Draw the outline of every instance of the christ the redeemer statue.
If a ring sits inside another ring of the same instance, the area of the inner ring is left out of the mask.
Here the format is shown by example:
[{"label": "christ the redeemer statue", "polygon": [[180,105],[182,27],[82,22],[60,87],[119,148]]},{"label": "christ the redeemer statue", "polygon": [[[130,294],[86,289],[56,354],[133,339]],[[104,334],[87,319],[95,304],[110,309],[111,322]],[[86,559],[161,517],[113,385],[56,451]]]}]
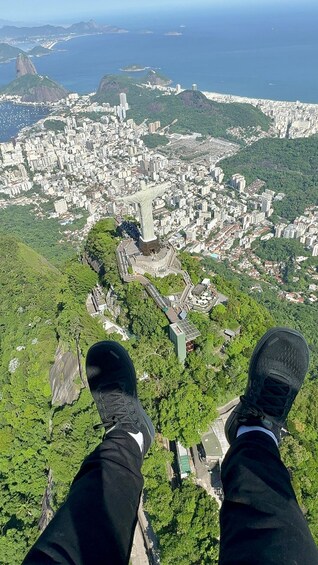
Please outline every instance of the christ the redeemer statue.
[{"label": "christ the redeemer statue", "polygon": [[140,248],[143,253],[147,255],[154,252],[158,251],[159,247],[159,243],[154,231],[154,225],[152,209],[152,204],[155,199],[165,193],[171,186],[171,182],[166,182],[159,185],[147,185],[144,183],[141,190],[132,195],[127,196],[122,198],[122,200],[128,203],[134,203],[138,205],[141,225],[141,235]]}]

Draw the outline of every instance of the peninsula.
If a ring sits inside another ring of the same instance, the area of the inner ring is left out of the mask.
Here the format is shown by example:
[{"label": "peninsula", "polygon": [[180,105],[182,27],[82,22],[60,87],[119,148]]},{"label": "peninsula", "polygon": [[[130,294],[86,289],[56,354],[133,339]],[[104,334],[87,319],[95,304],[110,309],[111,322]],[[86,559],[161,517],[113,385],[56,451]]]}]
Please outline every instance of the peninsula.
[{"label": "peninsula", "polygon": [[66,38],[79,36],[80,35],[93,35],[101,33],[118,33],[126,30],[110,25],[102,25],[98,24],[93,20],[86,22],[80,22],[67,26],[60,26],[46,25],[29,27],[25,26],[24,27],[12,26],[7,25],[0,28],[0,39],[10,43],[17,41],[26,41],[31,39],[37,42],[45,40],[52,40],[57,39],[62,40]]},{"label": "peninsula", "polygon": [[25,53],[19,53],[16,65],[16,78],[0,91],[0,93],[9,96],[19,97],[21,102],[45,103],[50,102],[55,102],[67,96],[68,92],[66,89],[48,78],[38,75],[34,65]]},{"label": "peninsula", "polygon": [[19,54],[24,52],[22,50],[6,43],[0,43],[0,63],[5,63],[10,61],[16,58]]}]

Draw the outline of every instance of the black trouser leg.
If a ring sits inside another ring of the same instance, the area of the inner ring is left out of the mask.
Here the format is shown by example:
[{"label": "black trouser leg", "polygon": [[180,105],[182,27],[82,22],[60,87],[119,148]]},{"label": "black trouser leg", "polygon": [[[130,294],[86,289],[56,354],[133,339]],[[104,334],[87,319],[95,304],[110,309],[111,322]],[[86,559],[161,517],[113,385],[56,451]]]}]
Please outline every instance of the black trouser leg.
[{"label": "black trouser leg", "polygon": [[51,565],[55,564],[90,565],[120,565],[128,563],[137,519],[137,512],[143,485],[143,479],[140,471],[142,462],[141,452],[137,443],[126,431],[114,431],[108,434],[107,439],[102,442],[93,453],[86,458],[70,489],[68,498],[25,558],[23,565]]},{"label": "black trouser leg", "polygon": [[221,538],[219,565],[237,564],[246,565],[318,565],[318,551],[305,519],[298,505],[290,480],[289,473],[280,458],[279,450],[272,439],[262,432],[255,431],[244,434],[236,439],[231,446],[224,460],[221,473],[224,491],[224,500],[220,515]]}]

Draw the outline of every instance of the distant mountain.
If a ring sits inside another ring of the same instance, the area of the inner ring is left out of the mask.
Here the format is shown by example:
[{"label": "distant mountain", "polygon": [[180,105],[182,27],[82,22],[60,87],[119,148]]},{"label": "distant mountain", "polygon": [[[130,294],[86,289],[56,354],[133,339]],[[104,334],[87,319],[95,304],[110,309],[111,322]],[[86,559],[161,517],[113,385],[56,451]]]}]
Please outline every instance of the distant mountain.
[{"label": "distant mountain", "polygon": [[[5,63],[12,60],[17,58],[19,54],[25,54],[25,52],[19,48],[13,46],[6,43],[0,43],[0,63]],[[31,56],[37,57],[49,54],[53,52],[51,50],[40,45],[38,45],[28,52],[28,55],[33,55]]]},{"label": "distant mountain", "polygon": [[55,102],[66,97],[68,93],[66,89],[48,78],[36,74],[34,75],[25,75],[16,79],[0,91],[1,94],[20,96],[23,102],[31,102],[38,103]]},{"label": "distant mountain", "polygon": [[73,33],[95,33],[100,31],[104,29],[107,29],[111,26],[101,26],[97,24],[94,20],[91,20],[87,22],[81,22],[71,25],[68,29],[67,27],[68,32]]},{"label": "distant mountain", "polygon": [[29,57],[24,53],[20,53],[17,57],[16,64],[16,74],[17,78],[21,77],[25,75],[36,75],[37,73],[35,67]]},{"label": "distant mountain", "polygon": [[182,102],[185,107],[198,109],[207,111],[211,109],[212,105],[210,100],[206,98],[206,97],[201,91],[183,90],[178,96],[178,100]]},{"label": "distant mountain", "polygon": [[102,103],[104,102],[108,103],[113,106],[119,104],[119,93],[124,92],[131,98],[135,98],[144,94],[136,84],[134,80],[127,76],[121,75],[105,75],[100,82],[99,87],[94,98],[97,101]]},{"label": "distant mountain", "polygon": [[13,39],[40,38],[53,38],[61,36],[84,34],[109,33],[119,32],[123,30],[114,26],[104,25],[100,25],[92,20],[85,22],[79,22],[67,27],[61,26],[45,25],[41,26],[29,27],[26,26],[20,27],[9,25],[3,26],[0,30],[0,38]]},{"label": "distant mountain", "polygon": [[49,49],[40,45],[39,45],[37,46],[36,46],[28,52],[28,55],[31,56],[38,57],[50,54],[52,53],[51,49]]},{"label": "distant mountain", "polygon": [[0,63],[4,63],[15,58],[21,53],[24,53],[21,49],[14,47],[6,43],[0,43]]},{"label": "distant mountain", "polygon": [[34,65],[25,53],[20,53],[17,58],[17,78],[0,91],[0,93],[13,96],[20,96],[23,102],[45,103],[48,102],[55,102],[66,97],[68,93],[66,89],[48,78],[38,75]]},{"label": "distant mountain", "polygon": [[127,76],[105,75],[101,81],[94,99],[100,103],[119,104],[119,92],[125,92],[129,106],[128,117],[132,118],[139,124],[145,120],[160,121],[163,127],[169,126],[170,132],[187,133],[194,132],[235,141],[242,139],[248,139],[254,135],[256,131],[268,131],[271,120],[258,109],[248,104],[234,104],[219,103],[208,100],[200,91],[187,90],[177,95],[172,94],[168,96],[157,89],[142,88],[139,83],[146,82],[148,76],[135,80]]},{"label": "distant mountain", "polygon": [[9,25],[11,26],[5,26],[0,29],[0,38],[21,39],[32,37],[49,37],[59,35],[66,35],[66,28],[60,26],[58,27],[50,25],[39,26],[35,27],[19,27]]}]

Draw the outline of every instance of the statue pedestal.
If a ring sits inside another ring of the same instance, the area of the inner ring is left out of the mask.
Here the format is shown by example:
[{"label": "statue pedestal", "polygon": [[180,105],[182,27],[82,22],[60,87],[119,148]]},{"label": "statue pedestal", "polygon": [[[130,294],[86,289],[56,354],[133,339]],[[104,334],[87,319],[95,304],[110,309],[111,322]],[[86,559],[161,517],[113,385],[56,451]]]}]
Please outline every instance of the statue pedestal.
[{"label": "statue pedestal", "polygon": [[153,239],[155,240],[145,242],[142,238],[141,236],[139,239],[138,246],[142,254],[146,256],[151,256],[149,255],[155,254],[159,252],[160,248],[159,238]]}]

